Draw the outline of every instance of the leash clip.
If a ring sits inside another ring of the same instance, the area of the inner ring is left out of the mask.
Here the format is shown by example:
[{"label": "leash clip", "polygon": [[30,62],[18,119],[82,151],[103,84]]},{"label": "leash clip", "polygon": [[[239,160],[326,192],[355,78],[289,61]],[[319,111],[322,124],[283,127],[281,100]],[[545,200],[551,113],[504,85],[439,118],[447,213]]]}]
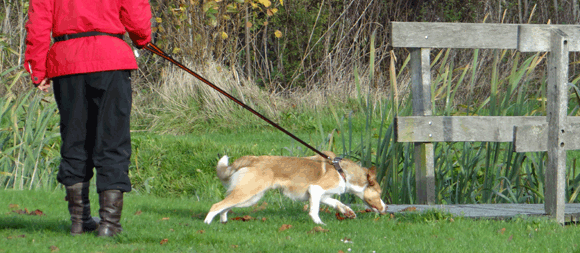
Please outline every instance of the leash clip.
[{"label": "leash clip", "polygon": [[339,163],[342,159],[341,157],[336,157],[332,160],[332,164],[333,164],[335,168],[339,173],[345,180],[346,182],[346,176],[345,178],[344,172]]}]

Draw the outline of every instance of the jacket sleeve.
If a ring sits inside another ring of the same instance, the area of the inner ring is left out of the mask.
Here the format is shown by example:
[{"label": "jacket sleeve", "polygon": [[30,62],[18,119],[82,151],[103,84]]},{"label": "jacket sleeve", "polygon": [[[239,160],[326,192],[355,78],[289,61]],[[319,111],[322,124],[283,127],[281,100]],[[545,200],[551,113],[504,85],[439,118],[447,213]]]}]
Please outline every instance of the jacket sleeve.
[{"label": "jacket sleeve", "polygon": [[46,64],[47,60],[47,55],[50,48],[53,12],[52,8],[53,6],[52,1],[48,0],[30,0],[28,13],[29,18],[26,24],[27,37],[26,38],[26,45],[24,67],[31,75],[32,83],[39,84],[47,75],[47,68]]},{"label": "jacket sleeve", "polygon": [[121,21],[125,27],[133,43],[139,48],[144,46],[151,41],[151,8],[148,0],[123,0],[121,8]]}]

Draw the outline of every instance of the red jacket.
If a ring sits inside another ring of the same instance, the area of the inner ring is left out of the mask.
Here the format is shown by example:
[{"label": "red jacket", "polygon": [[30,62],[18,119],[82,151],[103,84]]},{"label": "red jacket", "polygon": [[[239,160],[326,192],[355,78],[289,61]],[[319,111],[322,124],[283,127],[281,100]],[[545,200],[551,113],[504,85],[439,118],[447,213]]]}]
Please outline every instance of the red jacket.
[{"label": "red jacket", "polygon": [[29,72],[34,83],[39,83],[42,79],[74,74],[127,69],[137,69],[137,63],[130,46],[121,39],[110,36],[95,36],[72,39],[54,43],[51,47],[51,37],[57,37],[68,34],[95,31],[116,34],[124,34],[126,30],[134,44],[140,47],[146,45],[151,39],[151,8],[148,0],[102,0],[98,1],[88,0],[30,0],[29,9],[29,19],[26,25],[27,35],[24,67]]}]

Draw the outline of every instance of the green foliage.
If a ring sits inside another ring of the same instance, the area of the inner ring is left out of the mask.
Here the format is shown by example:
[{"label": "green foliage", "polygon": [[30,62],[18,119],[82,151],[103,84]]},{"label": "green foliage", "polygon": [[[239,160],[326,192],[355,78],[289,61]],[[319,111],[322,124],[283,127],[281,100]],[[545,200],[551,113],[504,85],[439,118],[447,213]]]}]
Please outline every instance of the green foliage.
[{"label": "green foliage", "polygon": [[57,126],[56,109],[56,104],[43,102],[43,95],[31,91],[15,100],[11,97],[0,98],[0,186],[6,189],[53,189],[56,185],[56,165],[59,159],[57,142],[59,135]]}]

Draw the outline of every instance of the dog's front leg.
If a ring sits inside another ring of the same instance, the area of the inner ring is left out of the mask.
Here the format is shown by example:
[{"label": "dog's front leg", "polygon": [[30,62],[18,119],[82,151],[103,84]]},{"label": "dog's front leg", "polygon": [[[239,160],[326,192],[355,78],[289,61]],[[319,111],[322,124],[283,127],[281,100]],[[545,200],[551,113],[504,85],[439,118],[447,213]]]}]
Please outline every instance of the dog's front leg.
[{"label": "dog's front leg", "polygon": [[309,193],[310,197],[309,199],[310,209],[309,214],[310,216],[316,224],[320,224],[325,225],[321,220],[319,216],[319,211],[321,198],[324,192],[324,190],[319,186],[310,186],[309,189]]},{"label": "dog's front leg", "polygon": [[347,217],[352,219],[356,218],[356,215],[354,211],[349,207],[337,200],[332,198],[323,198],[321,202],[339,211],[339,212],[343,214]]}]

